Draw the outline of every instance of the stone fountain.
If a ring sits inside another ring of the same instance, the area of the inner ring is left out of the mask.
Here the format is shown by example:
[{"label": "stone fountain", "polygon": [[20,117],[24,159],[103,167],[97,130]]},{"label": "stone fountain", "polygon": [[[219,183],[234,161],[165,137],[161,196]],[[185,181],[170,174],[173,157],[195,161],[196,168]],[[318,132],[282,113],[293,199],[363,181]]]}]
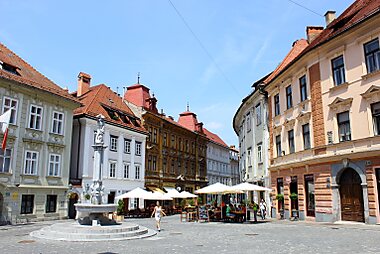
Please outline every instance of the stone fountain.
[{"label": "stone fountain", "polygon": [[103,158],[104,150],[108,147],[104,145],[103,137],[104,133],[104,116],[97,115],[98,127],[96,133],[95,144],[93,145],[94,151],[94,165],[93,180],[92,184],[83,186],[83,192],[81,196],[81,203],[75,204],[78,222],[70,221],[51,225],[30,233],[31,236],[49,240],[72,241],[99,241],[120,240],[139,239],[156,235],[156,231],[135,224],[123,222],[117,223],[113,218],[109,218],[108,215],[116,210],[117,204],[105,204],[103,199],[104,189],[102,182]]},{"label": "stone fountain", "polygon": [[[116,204],[104,204],[103,200],[104,191],[104,187],[102,183],[103,160],[104,156],[104,150],[108,147],[104,145],[104,115],[97,115],[97,129],[95,139],[95,143],[92,147],[94,148],[94,158],[93,177],[93,181],[90,187],[86,186],[83,187],[84,192],[81,198],[81,203],[74,204],[77,212],[77,217],[79,224],[84,225],[94,225],[92,226],[101,225],[113,225],[117,224],[115,220],[108,217],[108,213],[112,213],[116,210],[117,206]],[[86,196],[90,195],[90,202],[86,201]]]}]

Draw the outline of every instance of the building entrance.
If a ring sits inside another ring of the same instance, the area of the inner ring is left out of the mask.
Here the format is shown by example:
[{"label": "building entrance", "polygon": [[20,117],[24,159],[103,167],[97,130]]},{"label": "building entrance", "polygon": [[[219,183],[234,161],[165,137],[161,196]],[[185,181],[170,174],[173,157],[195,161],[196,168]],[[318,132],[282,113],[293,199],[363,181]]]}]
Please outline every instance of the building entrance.
[{"label": "building entrance", "polygon": [[361,180],[359,174],[354,170],[350,168],[345,169],[340,178],[340,188],[339,186],[341,205],[341,220],[351,221],[364,222],[364,211],[363,196],[363,192],[361,184]]},{"label": "building entrance", "polygon": [[71,219],[75,219],[76,215],[76,210],[74,204],[78,202],[78,194],[74,193],[71,193],[69,200],[68,213],[68,217]]}]

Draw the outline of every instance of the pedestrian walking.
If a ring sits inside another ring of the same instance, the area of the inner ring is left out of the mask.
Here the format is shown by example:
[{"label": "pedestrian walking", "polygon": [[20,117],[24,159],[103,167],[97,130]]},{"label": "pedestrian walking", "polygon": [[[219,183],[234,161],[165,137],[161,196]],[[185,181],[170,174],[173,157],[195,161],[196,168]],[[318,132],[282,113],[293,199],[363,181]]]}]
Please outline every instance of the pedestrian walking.
[{"label": "pedestrian walking", "polygon": [[253,205],[252,205],[254,216],[254,222],[257,222],[257,216],[258,208],[259,210],[258,204],[253,201]]},{"label": "pedestrian walking", "polygon": [[266,212],[266,201],[265,203],[264,199],[261,199],[259,206],[260,210],[260,213],[262,220],[265,220]]},{"label": "pedestrian walking", "polygon": [[151,217],[155,216],[156,223],[156,227],[159,232],[160,232],[161,228],[160,230],[160,224],[162,215],[165,216],[167,215],[163,212],[161,205],[160,207],[160,205],[159,201],[157,201],[153,211]]}]

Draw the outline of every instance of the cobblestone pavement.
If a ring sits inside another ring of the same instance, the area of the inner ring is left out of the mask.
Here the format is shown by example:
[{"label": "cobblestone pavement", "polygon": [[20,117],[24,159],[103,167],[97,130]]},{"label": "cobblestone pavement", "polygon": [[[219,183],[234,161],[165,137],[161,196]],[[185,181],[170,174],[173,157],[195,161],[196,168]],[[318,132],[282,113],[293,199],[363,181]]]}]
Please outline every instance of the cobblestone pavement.
[{"label": "cobblestone pavement", "polygon": [[[156,254],[165,253],[272,253],[380,253],[380,225],[351,224],[347,225],[327,224],[302,222],[276,221],[254,224],[208,223],[179,222],[179,215],[163,217],[161,232],[155,236],[147,239],[100,242],[74,242],[52,241],[32,238],[28,233],[55,222],[42,222],[19,226],[0,226],[0,253],[76,253],[152,253]],[[154,229],[154,219],[128,219],[126,220]]]}]

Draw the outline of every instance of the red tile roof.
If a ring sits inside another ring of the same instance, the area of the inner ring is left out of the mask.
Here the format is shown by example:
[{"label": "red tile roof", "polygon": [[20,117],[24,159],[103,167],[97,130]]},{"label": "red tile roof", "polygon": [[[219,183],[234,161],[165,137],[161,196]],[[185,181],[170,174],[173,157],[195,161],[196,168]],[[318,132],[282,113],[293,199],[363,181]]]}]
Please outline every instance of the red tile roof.
[{"label": "red tile roof", "polygon": [[66,90],[57,85],[39,72],[17,55],[0,42],[0,61],[16,68],[19,75],[0,69],[0,78],[2,78],[20,83],[30,87],[44,91],[64,98],[77,103],[79,102]]},{"label": "red tile roof", "polygon": [[192,131],[196,131],[197,130],[196,126],[198,123],[197,118],[195,113],[188,111],[184,111],[186,112],[181,113],[178,120],[178,124],[179,124],[184,127]]},{"label": "red tile roof", "polygon": [[211,132],[205,128],[203,130],[207,137],[208,138],[212,141],[226,148],[230,148],[229,147],[217,134]]},{"label": "red tile roof", "polygon": [[270,82],[280,74],[302,51],[308,46],[308,41],[304,39],[301,39],[294,42],[291,49],[283,60],[277,67],[263,82],[266,84]]},{"label": "red tile roof", "polygon": [[141,84],[136,84],[131,86],[127,87],[127,90],[124,95],[124,99],[140,107],[144,107],[145,109],[149,109],[149,104],[148,99],[150,99],[151,98],[149,92],[150,89],[145,86]]},{"label": "red tile roof", "polygon": [[294,49],[294,45],[291,51],[281,64],[276,69],[264,83],[267,84],[278,76],[293,64],[300,58],[309,52],[316,48],[333,39],[364,21],[369,18],[380,13],[380,0],[356,0],[353,4],[346,9],[340,16],[333,21],[306,47],[300,52],[297,49],[293,54],[293,56],[289,56]]},{"label": "red tile roof", "polygon": [[[116,124],[139,131],[146,132],[142,126],[139,119],[135,116],[130,108],[124,103],[123,99],[108,87],[104,83],[96,86],[90,87],[90,90],[78,98],[83,105],[82,107],[78,108],[74,111],[74,116],[86,115],[94,117],[101,113],[105,118],[106,122],[108,122]],[[133,124],[130,120],[126,121],[129,123],[123,122],[119,115],[125,115],[131,119],[136,119],[137,125]],[[119,116],[115,118],[111,118],[109,112],[110,110],[116,112]]]}]

